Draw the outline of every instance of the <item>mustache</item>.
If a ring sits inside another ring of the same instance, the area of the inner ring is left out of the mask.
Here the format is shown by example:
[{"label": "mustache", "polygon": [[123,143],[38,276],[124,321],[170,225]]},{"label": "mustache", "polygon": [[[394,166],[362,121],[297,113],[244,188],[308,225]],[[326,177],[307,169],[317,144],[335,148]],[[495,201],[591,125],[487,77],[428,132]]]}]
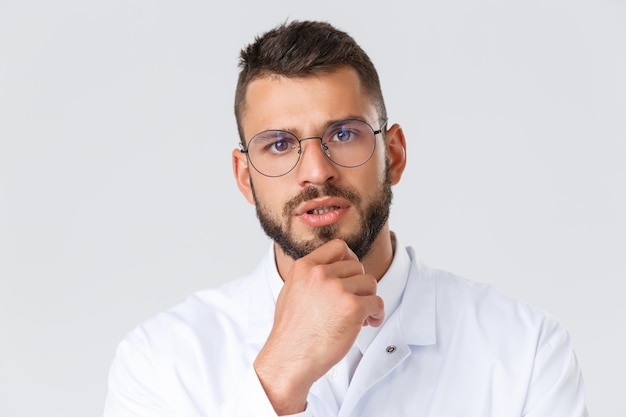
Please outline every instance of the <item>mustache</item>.
[{"label": "mustache", "polygon": [[305,188],[297,195],[288,201],[284,206],[283,215],[288,217],[300,204],[309,200],[321,197],[339,197],[351,202],[354,205],[358,207],[361,202],[361,198],[357,192],[348,188],[341,188],[333,184],[327,183],[320,187],[308,186]]}]

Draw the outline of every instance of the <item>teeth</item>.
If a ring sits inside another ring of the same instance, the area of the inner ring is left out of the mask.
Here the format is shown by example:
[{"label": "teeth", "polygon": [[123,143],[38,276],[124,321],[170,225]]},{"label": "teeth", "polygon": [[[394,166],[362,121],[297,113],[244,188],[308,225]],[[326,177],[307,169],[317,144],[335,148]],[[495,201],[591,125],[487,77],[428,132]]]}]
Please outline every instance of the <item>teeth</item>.
[{"label": "teeth", "polygon": [[337,206],[332,206],[328,207],[322,208],[310,210],[307,212],[310,214],[317,214],[315,215],[323,214],[328,212],[340,208]]}]

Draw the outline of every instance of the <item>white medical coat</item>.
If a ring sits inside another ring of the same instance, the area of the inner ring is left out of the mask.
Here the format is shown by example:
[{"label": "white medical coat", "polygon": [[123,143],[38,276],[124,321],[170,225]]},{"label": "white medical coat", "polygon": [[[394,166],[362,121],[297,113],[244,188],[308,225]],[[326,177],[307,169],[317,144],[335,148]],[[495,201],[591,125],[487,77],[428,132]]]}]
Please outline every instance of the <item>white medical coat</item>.
[{"label": "white medical coat", "polygon": [[[558,322],[537,309],[501,294],[488,285],[478,284],[426,266],[417,260],[411,248],[400,249],[396,256],[410,256],[410,271],[401,304],[385,321],[363,356],[340,406],[335,401],[326,375],[316,382],[309,393],[306,416],[379,417],[384,416],[455,417],[587,417],[582,378],[568,333]],[[179,305],[146,321],[128,334],[118,347],[110,372],[104,417],[190,417],[213,416],[227,417],[276,416],[252,367],[253,361],[267,338],[273,322],[274,304],[269,279],[277,274],[272,249],[252,274],[216,289],[200,291]]]}]

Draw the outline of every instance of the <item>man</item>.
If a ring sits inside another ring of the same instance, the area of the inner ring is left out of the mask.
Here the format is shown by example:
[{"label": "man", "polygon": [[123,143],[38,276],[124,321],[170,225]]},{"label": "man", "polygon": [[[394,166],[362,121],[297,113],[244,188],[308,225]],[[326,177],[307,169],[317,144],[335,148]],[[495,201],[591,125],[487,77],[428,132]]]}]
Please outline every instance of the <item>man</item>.
[{"label": "man", "polygon": [[389,126],[377,73],[369,58],[349,35],[323,22],[292,22],[268,31],[242,51],[234,108],[242,147],[233,151],[233,169],[240,191],[256,209],[261,225],[274,242],[255,272],[216,289],[198,292],[178,306],[143,323],[121,342],[111,369],[105,416],[423,416],[522,416],[569,417],[586,415],[582,378],[566,331],[559,323],[535,309],[483,286],[419,264],[411,248],[404,248],[387,223],[394,185],[400,181],[406,162],[406,140],[399,124]]}]

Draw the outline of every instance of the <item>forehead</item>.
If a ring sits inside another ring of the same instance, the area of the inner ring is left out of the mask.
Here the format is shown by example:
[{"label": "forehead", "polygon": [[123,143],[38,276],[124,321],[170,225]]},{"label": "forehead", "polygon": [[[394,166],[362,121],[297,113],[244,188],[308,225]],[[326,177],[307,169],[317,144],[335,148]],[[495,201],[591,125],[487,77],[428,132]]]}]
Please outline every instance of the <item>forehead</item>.
[{"label": "forehead", "polygon": [[377,114],[373,101],[363,88],[355,69],[344,67],[330,73],[294,78],[275,76],[260,78],[251,82],[247,89],[244,109],[241,120],[245,137],[249,138],[256,133],[269,129],[287,129],[299,134],[320,130],[332,121],[349,118],[359,118],[375,125]]}]

